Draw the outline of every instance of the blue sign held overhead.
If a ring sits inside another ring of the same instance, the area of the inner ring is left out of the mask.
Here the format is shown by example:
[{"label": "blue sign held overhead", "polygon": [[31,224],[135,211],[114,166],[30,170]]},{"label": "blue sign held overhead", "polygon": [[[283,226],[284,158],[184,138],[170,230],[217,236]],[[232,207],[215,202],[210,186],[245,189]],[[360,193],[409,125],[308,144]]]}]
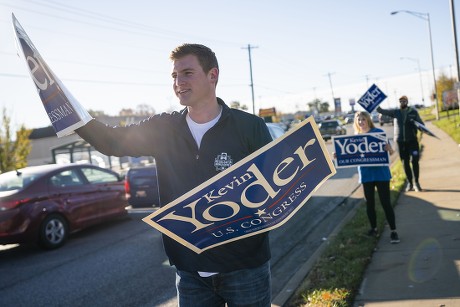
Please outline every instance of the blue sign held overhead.
[{"label": "blue sign held overhead", "polygon": [[374,110],[383,100],[387,98],[387,97],[374,83],[358,101],[358,104],[362,106],[368,113],[372,113]]}]

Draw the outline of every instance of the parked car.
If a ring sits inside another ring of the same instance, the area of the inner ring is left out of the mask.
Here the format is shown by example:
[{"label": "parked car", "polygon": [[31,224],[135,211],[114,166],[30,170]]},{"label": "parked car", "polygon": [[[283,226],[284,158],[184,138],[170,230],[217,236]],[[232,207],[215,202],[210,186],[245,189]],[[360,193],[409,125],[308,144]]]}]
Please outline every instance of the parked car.
[{"label": "parked car", "polygon": [[339,120],[324,120],[326,121],[322,121],[319,125],[319,129],[322,136],[325,141],[329,140],[334,135],[345,135],[346,133],[346,128],[341,124]]},{"label": "parked car", "polygon": [[28,167],[0,174],[0,244],[25,243],[37,243],[45,249],[54,249],[63,246],[71,233],[102,222],[127,215],[127,203],[124,190],[123,180],[116,172],[88,164],[71,164],[54,164]]},{"label": "parked car", "polygon": [[394,122],[392,117],[387,115],[379,114],[379,122],[382,127],[385,123],[388,124],[393,124],[393,122]]},{"label": "parked car", "polygon": [[373,112],[369,115],[371,115],[371,118],[372,122],[376,123],[379,122],[379,113],[375,112]]},{"label": "parked car", "polygon": [[347,114],[344,119],[344,123],[347,124],[352,124],[354,121],[355,114]]},{"label": "parked car", "polygon": [[125,177],[125,191],[128,202],[133,208],[158,206],[160,205],[158,184],[157,171],[155,163],[150,165],[133,167],[128,170]]}]

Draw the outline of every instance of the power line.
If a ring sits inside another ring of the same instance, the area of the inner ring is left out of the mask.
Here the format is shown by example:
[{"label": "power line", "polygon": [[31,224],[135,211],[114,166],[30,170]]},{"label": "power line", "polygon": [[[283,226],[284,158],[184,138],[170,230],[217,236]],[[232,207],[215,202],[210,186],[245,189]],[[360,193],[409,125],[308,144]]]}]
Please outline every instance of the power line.
[{"label": "power line", "polygon": [[[47,11],[41,11],[22,6],[0,3],[1,6],[5,6],[46,16],[72,22],[110,30],[129,33],[131,34],[144,35],[151,37],[165,38],[170,39],[177,39],[183,37],[190,37],[190,34],[181,33],[147,25],[113,17],[108,15],[97,13],[87,10],[63,4],[53,1],[45,1],[27,0],[28,5],[31,2],[41,6],[45,6],[55,10],[60,13],[64,12],[74,16],[86,18],[91,21],[85,21],[69,17],[64,17],[62,14],[58,15],[50,13]],[[197,39],[203,40],[207,40],[219,43],[236,45],[241,43],[223,41],[196,36]]]},{"label": "power line", "polygon": [[0,76],[5,77],[22,78],[30,78],[30,76],[21,74],[17,74],[5,73],[0,73]]},{"label": "power line", "polygon": [[[98,84],[124,85],[137,86],[156,86],[161,87],[166,86],[170,87],[170,84],[155,83],[141,82],[122,82],[116,81],[96,80],[74,79],[65,78],[64,81],[69,82],[85,83]],[[17,78],[25,78],[29,80],[30,76],[23,74],[22,74],[0,73],[0,77]]]}]

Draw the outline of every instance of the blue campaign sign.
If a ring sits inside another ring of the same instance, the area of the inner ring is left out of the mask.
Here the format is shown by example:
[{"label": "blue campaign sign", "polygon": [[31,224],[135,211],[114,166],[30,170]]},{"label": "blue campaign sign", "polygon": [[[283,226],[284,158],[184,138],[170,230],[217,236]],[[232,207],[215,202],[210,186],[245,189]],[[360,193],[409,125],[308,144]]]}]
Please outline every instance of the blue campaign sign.
[{"label": "blue campaign sign", "polygon": [[388,144],[385,133],[370,133],[368,134],[362,134],[350,136],[334,136],[332,140],[334,147],[336,157],[335,164],[337,168],[341,168],[361,166],[375,166],[388,165],[390,161],[389,154],[385,149],[385,145]]},{"label": "blue campaign sign", "polygon": [[374,83],[358,101],[358,105],[359,103],[368,113],[372,113],[372,112],[383,100],[387,98],[387,97]]},{"label": "blue campaign sign", "polygon": [[412,121],[419,130],[426,134],[436,138],[439,139],[436,135],[425,126],[419,122],[415,120],[412,120]]},{"label": "blue campaign sign", "polygon": [[336,172],[313,117],[309,117],[295,129],[288,132],[282,137],[277,139],[174,201],[143,219],[148,224],[199,254],[200,253],[214,247],[261,233],[280,226],[289,220],[307,201],[315,190]]},{"label": "blue campaign sign", "polygon": [[83,109],[62,83],[54,74],[45,62],[13,14],[13,24],[15,31],[18,44],[18,49],[22,50],[29,72],[55,131],[58,137],[68,134],[87,123],[92,118],[84,108]]}]

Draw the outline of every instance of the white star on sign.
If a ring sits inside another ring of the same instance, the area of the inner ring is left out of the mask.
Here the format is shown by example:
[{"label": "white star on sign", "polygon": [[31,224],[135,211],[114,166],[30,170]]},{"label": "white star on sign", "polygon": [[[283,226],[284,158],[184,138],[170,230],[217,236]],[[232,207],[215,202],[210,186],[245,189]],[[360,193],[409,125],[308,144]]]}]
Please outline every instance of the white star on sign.
[{"label": "white star on sign", "polygon": [[266,214],[265,211],[265,209],[262,210],[258,209],[259,210],[255,213],[260,217],[262,215]]}]

